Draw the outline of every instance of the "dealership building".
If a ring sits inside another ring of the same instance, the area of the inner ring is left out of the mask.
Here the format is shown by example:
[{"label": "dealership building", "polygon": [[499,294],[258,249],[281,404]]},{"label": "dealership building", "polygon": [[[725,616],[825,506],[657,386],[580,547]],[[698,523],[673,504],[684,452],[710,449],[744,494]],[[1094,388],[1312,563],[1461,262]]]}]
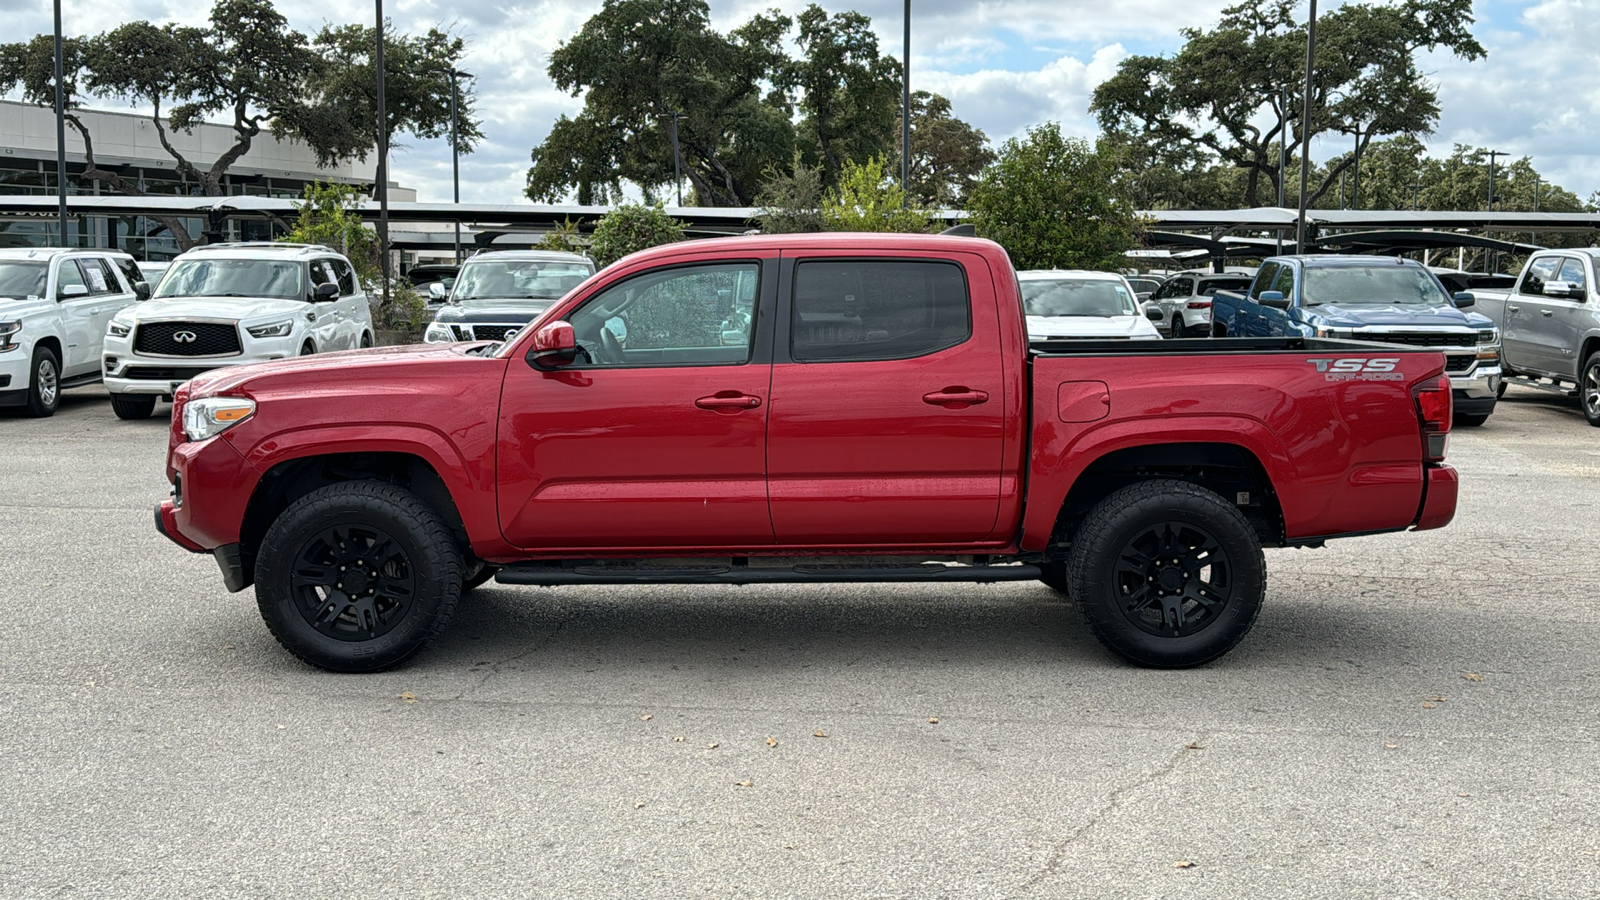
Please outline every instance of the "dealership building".
[{"label": "dealership building", "polygon": [[[81,109],[74,111],[91,133],[97,167],[113,172],[151,197],[200,196],[204,190],[178,170],[177,161],[163,148],[158,130],[148,115]],[[250,150],[231,166],[221,183],[225,194],[291,199],[299,199],[306,185],[320,180],[370,187],[376,175],[376,155],[326,168],[318,166],[315,154],[299,141],[281,140],[265,131],[254,138]],[[53,109],[0,99],[0,195],[55,195],[57,190],[56,120]],[[76,215],[68,218],[68,245],[120,248],[140,259],[170,259],[179,252],[179,243],[166,223],[145,215]],[[206,123],[189,132],[167,130],[168,142],[197,168],[205,170],[234,144],[235,133],[230,126]],[[59,245],[54,209],[47,213],[0,213],[0,247]],[[97,178],[84,178],[85,160],[82,138],[69,122],[66,129],[67,193],[71,196],[117,195],[110,185]],[[266,240],[283,232],[283,222],[271,219],[228,221],[229,240]],[[204,216],[180,216],[174,220],[197,240],[208,226]],[[415,192],[390,183],[391,201],[415,201]]]}]

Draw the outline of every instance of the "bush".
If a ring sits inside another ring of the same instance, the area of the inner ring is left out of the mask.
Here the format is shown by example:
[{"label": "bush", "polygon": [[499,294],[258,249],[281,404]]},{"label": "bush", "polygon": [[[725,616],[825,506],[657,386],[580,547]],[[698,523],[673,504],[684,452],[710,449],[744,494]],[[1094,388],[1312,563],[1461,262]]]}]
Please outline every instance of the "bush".
[{"label": "bush", "polygon": [[661,205],[626,204],[617,207],[600,219],[595,228],[589,248],[589,254],[600,269],[630,254],[651,247],[683,240],[685,236],[681,224],[665,213]]},{"label": "bush", "polygon": [[935,221],[928,211],[912,207],[903,188],[888,177],[884,160],[875,157],[863,164],[846,161],[839,183],[822,201],[821,216],[826,231],[926,233],[932,230]]},{"label": "bush", "polygon": [[823,189],[821,170],[806,165],[796,153],[790,172],[785,173],[775,167],[769,167],[765,173],[765,182],[755,200],[758,211],[755,217],[761,232],[767,234],[822,232],[825,228],[821,211]]}]

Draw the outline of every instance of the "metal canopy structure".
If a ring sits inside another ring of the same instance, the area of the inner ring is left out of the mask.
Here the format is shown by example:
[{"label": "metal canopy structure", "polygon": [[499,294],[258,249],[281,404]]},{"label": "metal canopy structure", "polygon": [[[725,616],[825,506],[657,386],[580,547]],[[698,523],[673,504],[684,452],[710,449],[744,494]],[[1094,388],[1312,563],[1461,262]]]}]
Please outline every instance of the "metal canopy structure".
[{"label": "metal canopy structure", "polygon": [[1531,253],[1544,248],[1538,245],[1501,240],[1457,231],[1415,230],[1386,230],[1379,231],[1345,232],[1325,236],[1314,242],[1318,248],[1343,253],[1384,255],[1431,250],[1464,248],[1483,249],[1516,254]]}]

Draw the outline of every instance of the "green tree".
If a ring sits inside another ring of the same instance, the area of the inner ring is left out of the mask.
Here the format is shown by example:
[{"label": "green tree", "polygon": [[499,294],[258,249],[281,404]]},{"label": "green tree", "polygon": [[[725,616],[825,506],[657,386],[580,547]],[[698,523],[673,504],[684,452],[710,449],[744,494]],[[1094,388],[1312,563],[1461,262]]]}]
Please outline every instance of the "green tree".
[{"label": "green tree", "polygon": [[[278,240],[293,243],[321,244],[337,250],[349,259],[369,297],[378,295],[382,288],[381,255],[376,231],[364,224],[356,208],[361,198],[353,186],[335,183],[314,183],[306,186],[300,202],[296,203],[297,217],[293,226]],[[391,285],[388,300],[374,309],[374,325],[378,328],[413,335],[420,333],[425,326],[426,300],[411,286],[403,280]]]},{"label": "green tree", "polygon": [[[1437,91],[1419,69],[1417,57],[1421,51],[1445,50],[1466,61],[1481,58],[1486,52],[1468,30],[1473,21],[1471,0],[1402,0],[1392,3],[1347,3],[1319,17],[1310,116],[1302,108],[1306,35],[1298,0],[1245,0],[1226,10],[1220,24],[1212,30],[1184,29],[1185,45],[1172,57],[1133,56],[1122,62],[1116,75],[1096,88],[1091,106],[1107,134],[1152,146],[1203,151],[1246,173],[1245,206],[1276,199],[1279,122],[1289,123],[1291,147],[1307,129],[1313,137],[1328,132],[1359,135],[1363,147],[1380,137],[1430,134],[1439,116]],[[1348,166],[1330,168],[1312,190],[1313,200],[1327,193]],[[1280,86],[1290,86],[1288,109],[1281,105]]]},{"label": "green tree", "polygon": [[1048,123],[1029,130],[1024,140],[1010,139],[999,150],[998,158],[974,188],[968,207],[978,234],[1002,244],[1018,269],[1059,268],[1112,269],[1127,263],[1123,253],[1137,246],[1141,225],[1119,179],[1114,153],[1100,153],[1085,140],[1064,138],[1057,123]]},{"label": "green tree", "polygon": [[[86,160],[85,178],[97,179],[119,194],[144,195],[138,185],[98,161],[92,131],[75,112],[90,98],[147,107],[159,140],[193,190],[208,197],[225,194],[224,176],[264,131],[306,142],[324,166],[368,155],[376,143],[376,113],[362,100],[373,92],[373,68],[359,69],[360,51],[327,37],[361,31],[328,27],[315,44],[290,26],[269,0],[216,0],[207,27],[161,26],[139,20],[98,35],[65,42],[63,88],[68,111],[66,120],[83,142]],[[392,128],[425,136],[437,136],[447,121],[448,82],[434,77],[460,57],[462,42],[432,31],[421,39],[395,35],[385,66]],[[52,35],[39,35],[28,41],[0,45],[0,94],[19,88],[24,100],[46,107],[54,104]],[[211,159],[190,158],[171,143],[171,132],[192,132],[200,124],[219,119],[232,130],[232,142]],[[470,89],[464,98],[463,150],[478,136]],[[164,221],[185,249],[194,242],[177,220]]]},{"label": "green tree", "polygon": [[598,221],[591,238],[589,253],[597,266],[602,268],[632,253],[663,244],[680,241],[685,238],[684,230],[678,221],[665,213],[660,205],[625,204],[615,208]]},{"label": "green tree", "polygon": [[575,188],[580,205],[620,199],[622,180],[639,184],[650,202],[673,177],[672,114],[676,112],[680,166],[700,203],[743,207],[755,196],[762,169],[790,156],[794,141],[790,106],[780,92],[764,91],[783,56],[776,48],[791,22],[779,14],[759,16],[725,36],[712,29],[706,0],[607,0],[602,8],[552,54],[548,74],[560,89],[584,98],[584,109],[574,118],[560,117],[543,144],[533,149],[526,194],[533,200],[555,201]]},{"label": "green tree", "polygon": [[857,11],[829,14],[814,2],[798,15],[798,42],[803,55],[782,65],[781,85],[799,93],[798,108],[803,115],[798,140],[808,159],[821,168],[825,184],[832,185],[842,177],[847,162],[863,162],[873,157],[886,156],[894,149],[900,93],[900,64],[892,57],[880,55],[869,17]]},{"label": "green tree", "polygon": [[911,156],[909,170],[909,191],[916,202],[937,209],[961,209],[984,168],[994,161],[995,155],[982,131],[955,117],[949,99],[923,90],[912,94],[911,111]]},{"label": "green tree", "polygon": [[911,207],[906,191],[887,175],[884,160],[875,157],[860,165],[847,159],[837,185],[822,199],[821,214],[824,230],[833,231],[922,233],[930,231],[934,221],[928,211]]},{"label": "green tree", "polygon": [[800,153],[796,152],[790,169],[786,172],[773,167],[767,171],[764,184],[756,199],[756,204],[759,209],[755,217],[761,231],[768,234],[821,232],[825,229],[821,210],[823,194],[821,171],[805,163]]},{"label": "green tree", "polygon": [[564,218],[561,224],[555,226],[543,236],[537,246],[538,249],[561,252],[584,253],[584,245],[579,224],[569,218]]}]

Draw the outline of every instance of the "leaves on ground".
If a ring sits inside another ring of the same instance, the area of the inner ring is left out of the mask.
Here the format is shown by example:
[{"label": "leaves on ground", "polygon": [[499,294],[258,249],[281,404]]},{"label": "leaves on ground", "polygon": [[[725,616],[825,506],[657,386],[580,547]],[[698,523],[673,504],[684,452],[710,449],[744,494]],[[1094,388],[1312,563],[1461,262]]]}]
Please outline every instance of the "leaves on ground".
[{"label": "leaves on ground", "polygon": [[417,697],[412,691],[404,691],[398,695],[401,700],[409,704],[417,702]]},{"label": "leaves on ground", "polygon": [[1196,864],[1187,860],[1181,860],[1174,862],[1173,867],[1179,869],[1183,869],[1195,867]]},{"label": "leaves on ground", "polygon": [[1437,708],[1437,704],[1432,702],[1425,701],[1421,703],[1421,707],[1425,709],[1432,709]]},{"label": "leaves on ground", "polygon": [[649,721],[654,717],[650,714],[646,714],[639,717],[641,721]]},{"label": "leaves on ground", "polygon": [[719,747],[719,742],[712,742],[708,744],[706,749],[715,749]]},{"label": "leaves on ground", "polygon": [[766,745],[769,747],[776,747],[778,744],[774,737],[768,736],[765,741]]},{"label": "leaves on ground", "polygon": [[1184,750],[1202,750],[1206,748],[1197,741],[1193,741],[1185,745]]},{"label": "leaves on ground", "polygon": [[930,724],[938,724],[940,720],[936,717],[929,717],[927,721]]},{"label": "leaves on ground", "polygon": [[1480,682],[1483,680],[1481,675],[1475,672],[1462,672],[1461,677],[1465,680],[1475,682]]},{"label": "leaves on ground", "polygon": [[1385,749],[1390,749],[1390,750],[1398,748],[1398,744],[1392,743],[1385,743],[1384,745]]},{"label": "leaves on ground", "polygon": [[744,787],[749,787],[753,786],[753,781],[749,779],[735,782],[735,786]]},{"label": "leaves on ground", "polygon": [[817,738],[827,738],[828,736],[825,732],[819,729],[820,730],[815,731],[813,736]]}]

